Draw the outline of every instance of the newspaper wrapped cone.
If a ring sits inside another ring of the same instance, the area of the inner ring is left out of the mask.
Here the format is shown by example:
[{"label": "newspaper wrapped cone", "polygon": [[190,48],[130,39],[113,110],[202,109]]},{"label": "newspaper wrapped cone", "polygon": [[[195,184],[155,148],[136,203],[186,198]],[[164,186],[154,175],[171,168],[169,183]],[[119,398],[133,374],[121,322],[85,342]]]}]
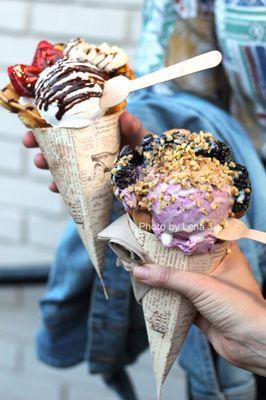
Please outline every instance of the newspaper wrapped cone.
[{"label": "newspaper wrapped cone", "polygon": [[[136,282],[132,276],[132,282],[135,295],[137,300],[141,302],[143,309],[151,352],[153,367],[157,388],[158,398],[160,398],[161,388],[177,356],[196,315],[196,310],[192,304],[184,297],[175,292],[165,289],[151,288],[141,283]],[[133,222],[129,216],[125,215],[112,224],[98,235],[100,239],[108,241],[111,248],[116,253],[122,264],[130,272],[135,265],[141,262],[161,264],[173,268],[207,274],[214,270],[227,253],[229,242],[223,242],[216,244],[213,252],[206,254],[188,256],[176,249],[166,249],[154,234],[141,229]]]},{"label": "newspaper wrapped cone", "polygon": [[34,135],[47,162],[56,184],[72,216],[85,247],[98,274],[101,279],[105,253],[105,244],[97,240],[97,234],[108,225],[113,201],[113,193],[110,181],[110,174],[119,151],[120,145],[119,118],[121,112],[93,120],[87,127],[78,129],[66,128],[40,128],[33,129]]},{"label": "newspaper wrapped cone", "polygon": [[[36,108],[19,104],[19,96],[11,84],[7,84],[0,92],[0,105],[18,116],[26,127],[32,130],[43,154],[48,164],[55,181],[74,220],[82,240],[91,258],[93,264],[102,282],[102,271],[104,259],[104,244],[96,241],[97,233],[108,225],[113,201],[113,193],[110,181],[110,173],[118,154],[120,145],[119,118],[126,105],[125,101],[109,109],[106,116],[92,121],[87,127],[79,129],[61,128],[52,128],[41,117]],[[108,296],[103,285],[106,298]]]}]

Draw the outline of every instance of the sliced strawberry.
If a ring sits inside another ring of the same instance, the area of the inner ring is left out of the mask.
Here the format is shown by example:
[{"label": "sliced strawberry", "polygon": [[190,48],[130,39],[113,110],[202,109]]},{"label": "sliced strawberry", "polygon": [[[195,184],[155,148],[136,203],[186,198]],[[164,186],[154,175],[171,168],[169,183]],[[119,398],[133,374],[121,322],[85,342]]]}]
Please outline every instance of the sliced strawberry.
[{"label": "sliced strawberry", "polygon": [[42,69],[36,66],[29,66],[22,64],[16,64],[18,65],[8,67],[8,74],[12,84],[14,88],[20,96],[30,97],[34,97],[34,88],[37,80]]},{"label": "sliced strawberry", "polygon": [[62,58],[63,58],[63,53],[62,51],[57,49],[50,43],[46,41],[40,41],[38,45],[36,50],[32,64],[34,66],[41,68],[42,70],[49,66],[53,65],[56,61]]}]

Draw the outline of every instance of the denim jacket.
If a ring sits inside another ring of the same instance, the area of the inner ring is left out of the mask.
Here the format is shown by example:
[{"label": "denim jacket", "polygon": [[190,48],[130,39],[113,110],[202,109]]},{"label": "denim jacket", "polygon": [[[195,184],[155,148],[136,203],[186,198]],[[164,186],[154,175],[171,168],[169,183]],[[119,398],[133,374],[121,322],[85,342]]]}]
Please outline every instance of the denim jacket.
[{"label": "denim jacket", "polygon": [[[123,366],[134,361],[139,353],[147,347],[147,340],[141,308],[134,300],[132,293],[129,274],[121,268],[117,268],[115,258],[111,251],[107,249],[104,278],[110,294],[110,301],[105,300],[100,282],[95,276],[88,256],[80,240],[71,219],[59,244],[51,271],[48,289],[40,304],[42,324],[37,337],[37,352],[40,360],[57,367],[67,367],[83,361],[88,362],[90,372],[103,374],[107,377],[115,371],[121,370]],[[238,123],[227,114],[205,101],[184,93],[167,95],[157,94],[150,89],[132,98],[128,105],[128,110],[139,118],[147,129],[159,133],[174,127],[183,127],[195,131],[202,129],[209,131],[230,145],[233,151],[235,160],[247,166],[249,171],[253,190],[250,209],[244,219],[246,223],[256,229],[265,229],[266,224],[265,197],[266,180],[265,172],[250,141]],[[209,344],[203,335],[196,327],[192,327],[181,351],[180,362],[187,372],[193,400],[255,400],[255,384],[252,374],[231,365],[218,356],[214,363]],[[248,259],[257,280],[261,283],[261,272],[265,272],[265,250],[259,243],[243,239],[239,244]],[[128,386],[120,397],[128,400],[136,398],[128,381]],[[119,204],[114,202],[113,219],[117,218],[122,212]]]}]

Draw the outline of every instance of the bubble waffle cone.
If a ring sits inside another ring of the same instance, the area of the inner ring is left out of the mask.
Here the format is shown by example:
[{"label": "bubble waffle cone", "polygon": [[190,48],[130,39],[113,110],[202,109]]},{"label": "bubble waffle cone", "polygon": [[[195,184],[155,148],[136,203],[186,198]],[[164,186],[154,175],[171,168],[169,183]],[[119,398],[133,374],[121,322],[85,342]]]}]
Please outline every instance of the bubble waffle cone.
[{"label": "bubble waffle cone", "polygon": [[5,88],[0,91],[0,105],[2,106],[11,112],[17,114],[25,126],[30,129],[39,128],[49,127],[49,126],[44,119],[42,119],[37,109],[33,107],[29,107],[19,104],[19,96],[14,89],[10,83]]},{"label": "bubble waffle cone", "polygon": [[115,76],[122,75],[126,76],[127,78],[133,80],[135,76],[134,71],[130,68],[128,64],[125,65],[121,67],[116,71]]},{"label": "bubble waffle cone", "polygon": [[151,232],[152,232],[152,228],[151,213],[150,213],[146,211],[140,211],[134,210],[129,213],[131,218],[138,227],[146,231]]},{"label": "bubble waffle cone", "polygon": [[123,111],[126,107],[127,103],[125,99],[124,101],[108,109],[108,112],[107,110],[106,115],[111,115],[116,113],[120,111]]},{"label": "bubble waffle cone", "polygon": [[[142,304],[148,336],[151,352],[153,368],[156,381],[158,397],[159,399],[162,386],[172,366],[175,361],[183,343],[196,315],[196,309],[189,300],[175,292],[166,289],[150,288],[142,299]],[[137,213],[137,218],[132,219],[128,218],[130,227],[136,239],[143,249],[144,252],[152,263],[163,265],[170,268],[207,274],[214,270],[227,253],[228,246],[228,242],[223,242],[216,244],[213,253],[188,256],[176,249],[169,249],[165,248],[155,235],[140,228],[138,224],[147,222],[147,214],[141,220],[141,215]]]}]

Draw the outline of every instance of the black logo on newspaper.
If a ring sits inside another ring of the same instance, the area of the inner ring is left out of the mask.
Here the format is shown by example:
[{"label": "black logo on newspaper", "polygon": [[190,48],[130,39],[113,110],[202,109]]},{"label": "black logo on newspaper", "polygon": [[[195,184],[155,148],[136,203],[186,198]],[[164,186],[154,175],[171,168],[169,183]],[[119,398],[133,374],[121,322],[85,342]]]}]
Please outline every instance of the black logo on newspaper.
[{"label": "black logo on newspaper", "polygon": [[94,181],[97,177],[100,182],[102,182],[105,178],[105,173],[110,173],[113,167],[114,161],[117,155],[119,149],[117,149],[113,152],[104,152],[93,155],[92,155],[91,159],[93,163],[93,175],[88,178],[89,181]]},{"label": "black logo on newspaper", "polygon": [[82,206],[80,201],[77,201],[77,202],[69,204],[70,212],[71,215],[75,223],[75,224],[80,225],[84,228],[84,220],[82,210]]},{"label": "black logo on newspaper", "polygon": [[151,326],[152,329],[162,334],[164,336],[163,337],[168,333],[168,329],[170,320],[170,312],[161,313],[157,311],[155,311],[148,321],[150,322]]}]

